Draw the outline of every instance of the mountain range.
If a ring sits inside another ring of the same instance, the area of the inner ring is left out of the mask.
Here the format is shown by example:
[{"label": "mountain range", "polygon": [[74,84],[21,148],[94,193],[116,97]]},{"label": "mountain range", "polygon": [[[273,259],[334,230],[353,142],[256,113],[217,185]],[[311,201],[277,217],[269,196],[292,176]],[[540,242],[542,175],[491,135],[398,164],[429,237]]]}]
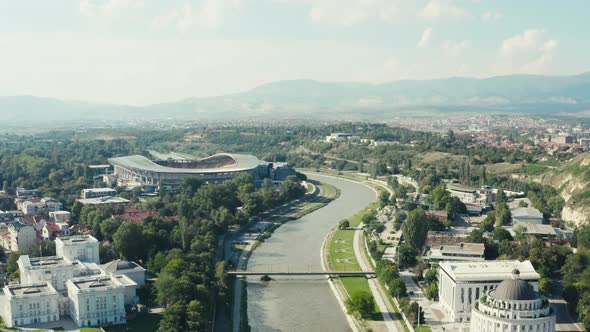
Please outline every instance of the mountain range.
[{"label": "mountain range", "polygon": [[31,96],[18,96],[0,97],[0,117],[5,124],[36,125],[79,123],[112,123],[122,121],[138,121],[168,119],[195,121],[260,118],[274,119],[289,118],[307,118],[311,116],[324,119],[377,119],[381,117],[417,115],[421,112],[437,112],[443,114],[450,112],[507,112],[537,114],[556,114],[564,112],[570,113],[590,110],[590,72],[571,76],[509,75],[481,79],[460,77],[430,80],[403,80],[380,84],[360,83],[336,83],[307,80],[280,81],[262,85],[245,92],[213,97],[183,99],[176,102],[156,104],[145,106],[112,105],[69,101]]}]

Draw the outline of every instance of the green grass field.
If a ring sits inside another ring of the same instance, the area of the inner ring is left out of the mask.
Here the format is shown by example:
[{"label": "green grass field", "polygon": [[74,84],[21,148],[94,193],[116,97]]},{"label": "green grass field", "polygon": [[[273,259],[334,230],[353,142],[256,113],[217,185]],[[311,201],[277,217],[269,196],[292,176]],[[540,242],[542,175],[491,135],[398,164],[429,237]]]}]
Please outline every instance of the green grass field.
[{"label": "green grass field", "polygon": [[[109,326],[104,328],[105,331],[110,332],[156,332],[158,329],[160,320],[162,319],[162,314],[148,314],[146,315],[142,315],[131,321],[126,324]],[[92,332],[95,330],[90,330],[87,332]]]}]

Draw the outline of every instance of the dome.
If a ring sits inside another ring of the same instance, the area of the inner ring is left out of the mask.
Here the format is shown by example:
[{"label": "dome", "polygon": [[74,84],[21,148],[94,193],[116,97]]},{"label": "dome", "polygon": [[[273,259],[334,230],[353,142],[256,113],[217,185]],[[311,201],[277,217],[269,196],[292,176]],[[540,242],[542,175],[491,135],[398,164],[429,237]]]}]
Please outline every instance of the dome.
[{"label": "dome", "polygon": [[533,300],[537,297],[536,293],[531,285],[527,282],[523,280],[517,279],[503,280],[499,285],[494,291],[493,297],[499,300]]},{"label": "dome", "polygon": [[135,268],[135,264],[125,260],[115,260],[104,265],[104,270],[110,272],[114,272],[118,271],[131,269]]}]

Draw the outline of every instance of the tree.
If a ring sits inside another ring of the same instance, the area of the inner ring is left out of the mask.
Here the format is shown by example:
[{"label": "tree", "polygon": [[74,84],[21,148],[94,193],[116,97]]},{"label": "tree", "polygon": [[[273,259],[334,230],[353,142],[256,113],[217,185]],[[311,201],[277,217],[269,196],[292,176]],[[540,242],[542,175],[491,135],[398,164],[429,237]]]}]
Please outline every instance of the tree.
[{"label": "tree", "polygon": [[104,238],[112,241],[112,238],[115,233],[118,229],[121,224],[121,222],[122,221],[110,218],[105,220],[100,223],[100,227],[101,233]]},{"label": "tree", "polygon": [[386,191],[381,191],[379,195],[379,202],[381,209],[390,203],[389,198],[389,193]]},{"label": "tree", "polygon": [[371,293],[363,291],[359,291],[361,292],[354,293],[351,297],[346,300],[346,305],[348,309],[349,313],[355,313],[362,317],[369,317],[373,313],[375,306],[375,302],[373,297]]},{"label": "tree", "polygon": [[348,220],[346,219],[344,219],[339,222],[339,229],[341,230],[348,229],[350,226],[350,224]]},{"label": "tree", "polygon": [[485,243],[485,239],[483,236],[483,231],[479,229],[475,229],[471,231],[467,238],[467,242],[476,243]]},{"label": "tree", "polygon": [[197,300],[192,300],[186,307],[186,318],[188,330],[186,331],[202,331],[206,330],[208,320],[207,315],[208,310],[204,307],[202,303]]},{"label": "tree", "polygon": [[420,207],[408,213],[408,217],[406,222],[402,226],[402,230],[404,238],[406,243],[413,246],[415,248],[421,248],[425,241],[427,236],[428,228],[427,216],[424,210]]},{"label": "tree", "polygon": [[426,282],[426,283],[430,284],[431,283],[436,283],[438,274],[438,270],[436,269],[428,269],[424,274],[424,278]]},{"label": "tree", "polygon": [[122,224],[114,234],[113,237],[113,248],[119,255],[121,257],[127,260],[141,260],[145,256],[143,238],[140,226],[134,223],[128,222]]},{"label": "tree", "polygon": [[158,329],[159,332],[183,332],[187,331],[186,316],[186,306],[182,302],[178,302],[173,304],[166,308]]},{"label": "tree", "polygon": [[407,289],[405,283],[399,278],[394,278],[396,279],[392,279],[388,285],[389,287],[389,291],[391,295],[397,298],[407,297]]},{"label": "tree", "polygon": [[429,283],[426,287],[424,291],[424,295],[430,300],[437,300],[438,294],[438,284],[436,283]]},{"label": "tree", "polygon": [[547,297],[548,297],[551,295],[552,291],[552,279],[545,277],[541,277],[539,280],[539,289],[541,293]]},{"label": "tree", "polygon": [[414,247],[405,243],[399,247],[398,253],[400,265],[403,267],[411,267],[416,265],[418,252]]},{"label": "tree", "polygon": [[511,241],[513,240],[512,236],[509,231],[501,227],[495,227],[494,231],[493,232],[493,239],[497,241]]}]

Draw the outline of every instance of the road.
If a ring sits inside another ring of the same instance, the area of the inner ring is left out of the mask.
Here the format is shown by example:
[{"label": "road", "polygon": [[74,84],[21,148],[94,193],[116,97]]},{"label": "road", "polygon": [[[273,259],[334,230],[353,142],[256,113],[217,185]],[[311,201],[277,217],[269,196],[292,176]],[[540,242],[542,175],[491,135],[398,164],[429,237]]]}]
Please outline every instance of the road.
[{"label": "road", "polygon": [[[371,291],[383,318],[386,327],[388,331],[397,332],[403,332],[404,330],[399,321],[394,318],[394,312],[388,309],[384,296],[387,296],[382,289],[377,279],[372,278],[368,280]],[[361,223],[354,234],[354,252],[362,271],[371,271],[372,269],[367,257],[364,254],[364,244],[362,240],[362,232],[364,232]]]},{"label": "road", "polygon": [[562,286],[561,282],[555,281],[553,284],[554,292],[553,290],[554,295],[549,299],[549,301],[553,307],[556,313],[556,331],[570,332],[585,331],[579,326],[581,325],[576,323],[569,313],[567,303],[561,295],[562,293]]}]

